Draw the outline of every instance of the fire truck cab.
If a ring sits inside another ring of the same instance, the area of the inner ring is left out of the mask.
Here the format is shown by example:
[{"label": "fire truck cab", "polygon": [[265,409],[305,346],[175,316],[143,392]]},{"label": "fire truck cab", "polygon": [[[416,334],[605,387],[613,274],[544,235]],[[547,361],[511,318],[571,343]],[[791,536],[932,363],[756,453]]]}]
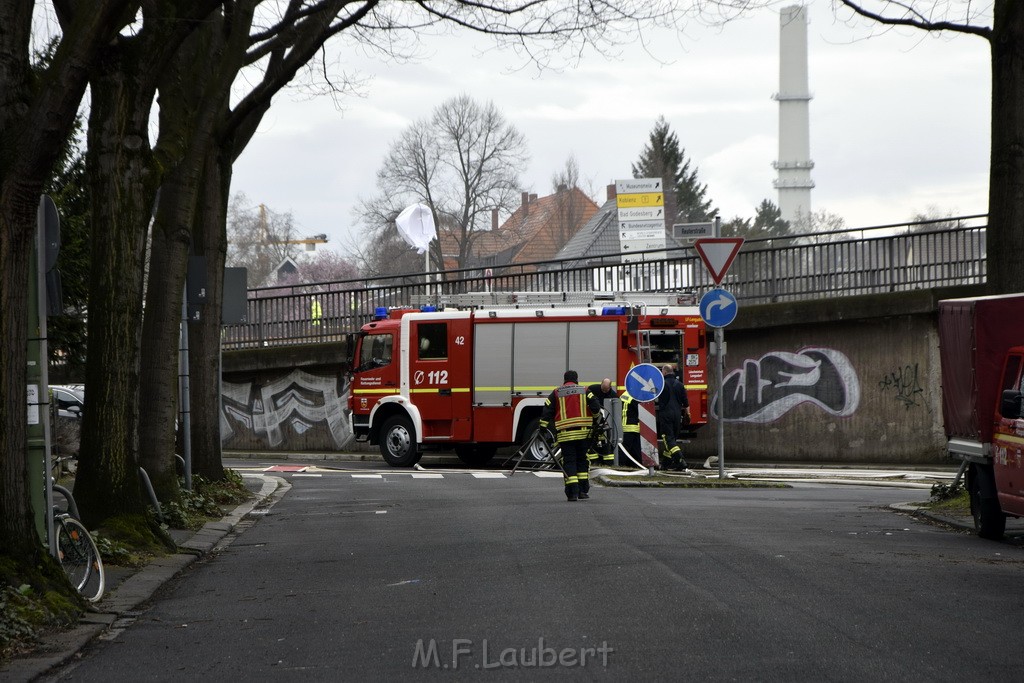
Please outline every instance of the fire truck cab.
[{"label": "fire truck cab", "polygon": [[610,378],[620,392],[629,369],[640,362],[673,363],[689,393],[692,431],[707,422],[707,342],[705,326],[689,295],[653,294],[603,295],[588,293],[483,293],[451,296],[421,308],[378,309],[376,319],[362,327],[354,352],[349,402],[356,439],[379,445],[382,456],[391,466],[408,467],[416,463],[425,450],[454,450],[463,461],[474,466],[486,463],[499,447],[524,443],[538,427],[541,411],[548,395],[560,382],[565,369],[575,369],[584,385]]}]

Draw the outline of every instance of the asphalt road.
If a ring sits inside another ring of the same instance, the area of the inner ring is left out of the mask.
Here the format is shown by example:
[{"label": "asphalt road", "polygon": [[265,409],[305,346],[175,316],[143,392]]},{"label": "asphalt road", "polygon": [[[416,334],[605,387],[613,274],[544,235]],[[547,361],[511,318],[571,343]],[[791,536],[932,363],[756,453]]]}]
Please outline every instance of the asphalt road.
[{"label": "asphalt road", "polygon": [[1022,662],[1019,620],[1024,611],[1024,550],[926,524],[882,508],[887,503],[925,499],[928,491],[804,484],[788,489],[721,490],[598,488],[589,502],[565,503],[559,480],[523,472],[510,479],[497,472],[385,472],[378,477],[364,467],[353,473],[279,474],[291,482],[290,493],[225,546],[169,584],[135,620],[89,647],[79,661],[47,680],[341,680],[501,678],[519,680],[543,678],[674,680],[1019,680]]}]

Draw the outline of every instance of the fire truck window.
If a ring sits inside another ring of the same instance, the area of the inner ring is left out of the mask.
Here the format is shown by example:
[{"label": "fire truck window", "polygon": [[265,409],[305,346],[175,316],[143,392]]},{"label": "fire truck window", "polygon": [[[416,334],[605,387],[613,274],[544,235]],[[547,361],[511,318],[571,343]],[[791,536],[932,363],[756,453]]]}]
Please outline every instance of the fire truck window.
[{"label": "fire truck window", "polygon": [[1021,357],[1016,355],[1012,355],[1007,358],[1005,368],[1004,379],[1002,385],[1002,390],[1011,390],[1018,389],[1018,373],[1020,369]]},{"label": "fire truck window", "polygon": [[360,367],[366,369],[371,369],[385,366],[390,364],[392,359],[392,338],[391,333],[365,336],[362,342],[360,358]]},{"label": "fire truck window", "polygon": [[419,358],[424,360],[433,359],[444,359],[448,358],[447,349],[447,323],[420,323],[417,329],[418,338]]}]

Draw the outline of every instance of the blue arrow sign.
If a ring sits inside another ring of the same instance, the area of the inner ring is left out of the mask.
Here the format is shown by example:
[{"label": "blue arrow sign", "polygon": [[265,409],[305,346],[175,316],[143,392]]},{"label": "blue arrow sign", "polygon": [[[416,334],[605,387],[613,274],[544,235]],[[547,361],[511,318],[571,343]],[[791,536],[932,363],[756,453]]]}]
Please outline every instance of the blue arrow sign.
[{"label": "blue arrow sign", "polygon": [[636,400],[640,402],[647,402],[652,401],[659,396],[664,387],[664,377],[659,369],[654,364],[644,363],[635,366],[627,373],[624,384],[627,392]]},{"label": "blue arrow sign", "polygon": [[706,293],[700,300],[699,307],[701,317],[708,326],[719,328],[728,326],[735,320],[739,306],[734,296],[726,290],[717,288]]}]

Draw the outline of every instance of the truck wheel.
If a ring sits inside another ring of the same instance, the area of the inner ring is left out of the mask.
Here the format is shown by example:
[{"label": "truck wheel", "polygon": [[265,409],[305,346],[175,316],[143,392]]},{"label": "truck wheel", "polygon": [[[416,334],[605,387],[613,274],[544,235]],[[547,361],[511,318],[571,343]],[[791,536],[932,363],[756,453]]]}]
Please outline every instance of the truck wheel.
[{"label": "truck wheel", "polygon": [[552,452],[547,441],[542,435],[537,433],[540,429],[540,418],[535,418],[528,422],[523,433],[525,441],[523,442],[529,444],[528,454],[530,458],[537,461],[546,462],[551,460]]},{"label": "truck wheel", "polygon": [[980,537],[992,540],[1002,540],[1005,530],[1006,517],[1001,509],[995,491],[994,475],[989,467],[972,467],[974,471],[970,483],[970,505],[976,531]]},{"label": "truck wheel", "polygon": [[386,420],[382,426],[380,444],[380,449],[383,459],[390,465],[396,467],[411,467],[419,460],[421,455],[418,451],[416,446],[414,429],[409,419],[403,415],[394,415]]},{"label": "truck wheel", "polygon": [[497,447],[493,445],[487,445],[480,444],[476,445],[460,445],[455,448],[456,454],[463,463],[471,467],[482,467],[488,464],[495,454]]}]

